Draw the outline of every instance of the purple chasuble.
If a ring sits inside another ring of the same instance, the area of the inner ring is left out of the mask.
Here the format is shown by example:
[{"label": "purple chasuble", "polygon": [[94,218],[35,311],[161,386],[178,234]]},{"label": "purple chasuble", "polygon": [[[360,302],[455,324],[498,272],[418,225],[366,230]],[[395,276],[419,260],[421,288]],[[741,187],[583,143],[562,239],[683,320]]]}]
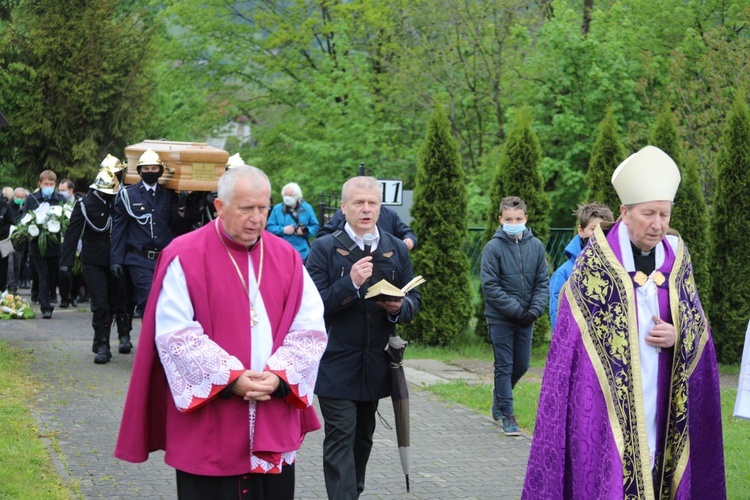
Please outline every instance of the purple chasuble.
[{"label": "purple chasuble", "polygon": [[726,498],[725,487],[718,370],[711,333],[697,294],[689,255],[681,239],[676,251],[663,239],[665,262],[658,269],[668,279],[658,290],[660,319],[675,325],[677,336],[674,348],[662,350],[659,356],[656,455],[653,471],[650,465],[641,382],[634,282],[623,266],[619,248],[618,223],[605,234],[601,225],[576,261],[573,272],[563,289],[559,314],[544,373],[536,424],[523,491],[525,499],[706,498]]}]

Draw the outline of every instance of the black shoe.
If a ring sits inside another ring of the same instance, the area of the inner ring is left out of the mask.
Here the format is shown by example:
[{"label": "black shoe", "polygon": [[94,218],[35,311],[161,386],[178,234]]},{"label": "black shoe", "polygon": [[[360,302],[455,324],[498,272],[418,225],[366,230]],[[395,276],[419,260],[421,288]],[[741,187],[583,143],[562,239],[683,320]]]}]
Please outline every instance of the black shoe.
[{"label": "black shoe", "polygon": [[30,285],[29,281],[25,280],[20,283],[20,288],[23,289],[29,289],[30,287]]},{"label": "black shoe", "polygon": [[62,300],[60,303],[59,307],[64,309],[68,308],[70,304],[69,301],[65,300]]},{"label": "black shoe", "polygon": [[52,315],[52,310],[46,310],[42,312],[42,317],[45,319],[51,319]]},{"label": "black shoe", "polygon": [[38,294],[34,293],[32,293],[30,298],[32,303],[37,303],[38,301]]},{"label": "black shoe", "polygon": [[129,354],[132,349],[132,344],[129,336],[124,336],[119,338],[119,343],[118,352],[121,354]]},{"label": "black shoe", "polygon": [[94,361],[97,364],[105,364],[109,362],[112,357],[110,349],[107,345],[100,345],[97,350],[97,352]]},{"label": "black shoe", "polygon": [[71,299],[71,306],[74,307],[78,307],[78,300],[76,298],[72,298],[74,299]]},{"label": "black shoe", "polygon": [[50,303],[52,304],[56,304],[58,303],[57,298],[58,297],[54,297],[50,298]]}]

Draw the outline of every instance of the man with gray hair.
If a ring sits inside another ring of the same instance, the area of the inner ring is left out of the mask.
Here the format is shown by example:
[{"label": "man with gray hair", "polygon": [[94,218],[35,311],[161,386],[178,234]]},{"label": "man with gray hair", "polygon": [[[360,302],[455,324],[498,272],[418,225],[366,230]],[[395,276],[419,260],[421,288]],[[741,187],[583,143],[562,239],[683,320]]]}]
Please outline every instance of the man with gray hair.
[{"label": "man with gray hair", "polygon": [[310,247],[309,241],[317,234],[319,225],[313,209],[303,198],[301,189],[297,183],[292,182],[285,185],[281,191],[283,201],[274,207],[268,219],[266,229],[273,234],[281,237],[290,243],[300,254],[304,262],[308,255]]},{"label": "man with gray hair", "polygon": [[115,454],[119,459],[143,463],[155,449],[165,450],[165,462],[177,470],[177,492],[180,499],[233,499],[242,498],[293,499],[294,495],[294,463],[305,434],[321,427],[312,404],[319,362],[327,343],[321,298],[295,250],[277,237],[264,230],[271,188],[265,173],[252,166],[239,166],[224,173],[219,182],[216,206],[218,218],[196,230],[172,241],[158,257],[151,293],[147,305]]},{"label": "man with gray hair", "polygon": [[381,198],[380,184],[374,177],[354,177],[346,182],[342,188],[341,209],[346,219],[343,229],[317,239],[313,243],[306,265],[323,298],[329,345],[321,362],[315,391],[325,423],[325,438],[323,448],[323,461],[326,489],[330,499],[357,499],[364,489],[366,468],[372,446],[379,400],[391,394],[391,378],[390,360],[385,349],[391,336],[396,335],[396,324],[410,323],[421,306],[421,296],[415,289],[403,298],[365,299],[367,288],[383,278],[400,289],[414,277],[407,247],[403,241],[377,227]]},{"label": "man with gray hair", "polygon": [[602,222],[576,260],[571,276],[562,288],[558,318],[545,369],[522,499],[553,498],[726,498],[719,377],[711,331],[697,293],[690,256],[681,237],[669,228],[673,200],[681,180],[678,166],[664,151],[649,145],[623,161],[611,178],[621,202],[619,220],[614,224]]}]

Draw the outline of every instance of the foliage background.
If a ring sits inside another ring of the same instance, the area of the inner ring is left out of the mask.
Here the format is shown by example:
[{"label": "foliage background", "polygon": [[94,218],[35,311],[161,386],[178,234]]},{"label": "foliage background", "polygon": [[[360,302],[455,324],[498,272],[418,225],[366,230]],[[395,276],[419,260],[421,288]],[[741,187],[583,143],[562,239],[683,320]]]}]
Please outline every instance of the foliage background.
[{"label": "foliage background", "polygon": [[[122,157],[125,145],[158,138],[182,141],[210,141],[265,169],[276,187],[295,180],[314,204],[322,194],[334,191],[365,162],[369,175],[403,179],[406,190],[415,188],[419,150],[435,99],[443,102],[451,134],[456,141],[467,194],[467,227],[484,227],[500,155],[521,110],[527,108],[538,143],[543,192],[552,205],[532,222],[547,227],[570,227],[570,213],[591,189],[586,173],[606,179],[613,162],[598,162],[596,143],[603,120],[608,124],[610,144],[621,143],[623,157],[648,144],[659,112],[667,105],[674,115],[674,144],[693,197],[700,192],[709,215],[717,214],[719,157],[725,147],[727,114],[738,95],[746,96],[750,74],[750,0],[537,0],[284,0],[0,0],[0,108],[12,125],[0,131],[0,185],[35,187],[37,174],[47,167],[85,187],[107,152]],[[704,303],[721,304],[729,288],[706,284],[712,248],[691,242],[700,288],[712,290]],[[239,121],[251,127],[249,136],[231,137]],[[745,240],[723,242],[746,253]]]}]

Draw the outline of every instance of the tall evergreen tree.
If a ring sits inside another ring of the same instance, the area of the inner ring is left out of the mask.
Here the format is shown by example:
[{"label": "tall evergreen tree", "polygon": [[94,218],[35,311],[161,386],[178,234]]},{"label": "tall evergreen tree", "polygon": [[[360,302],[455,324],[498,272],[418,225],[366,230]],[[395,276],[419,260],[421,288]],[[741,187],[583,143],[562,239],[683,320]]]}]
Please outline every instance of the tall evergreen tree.
[{"label": "tall evergreen tree", "polygon": [[[541,147],[537,136],[533,131],[531,114],[528,108],[522,108],[517,114],[516,123],[510,131],[503,150],[491,194],[491,198],[484,237],[485,243],[491,239],[498,227],[499,206],[502,198],[509,196],[518,196],[524,200],[527,207],[528,221],[527,225],[542,242],[546,242],[550,233],[547,217],[550,211],[550,203],[544,191],[544,183],[540,169],[541,159]],[[476,308],[477,319],[475,333],[483,338],[488,339],[489,335],[484,316],[484,296],[480,294],[480,301]],[[549,330],[548,319],[545,327],[545,315],[537,324],[534,335],[536,345],[545,337]]]},{"label": "tall evergreen tree", "polygon": [[651,135],[651,144],[658,147],[671,156],[680,168],[682,180],[676,195],[669,225],[679,231],[689,250],[693,264],[695,277],[698,288],[706,298],[710,296],[710,275],[709,271],[710,259],[709,218],[700,180],[695,162],[688,160],[687,155],[683,154],[678,137],[677,123],[669,105],[664,105],[658,114]]},{"label": "tall evergreen tree", "polygon": [[41,170],[51,169],[59,175],[89,181],[108,152],[122,158],[124,148],[128,143],[142,140],[153,112],[149,104],[150,89],[145,68],[149,46],[149,29],[143,18],[128,11],[132,3],[106,0],[40,0],[33,2],[22,2],[14,12],[12,21],[0,35],[0,108],[6,112],[13,126],[0,136],[0,158],[15,165],[20,179],[32,182]]},{"label": "tall evergreen tree", "polygon": [[423,299],[422,309],[414,321],[406,330],[409,338],[422,341],[429,345],[447,345],[467,328],[472,313],[469,280],[469,262],[464,246],[466,238],[467,194],[456,142],[452,136],[446,115],[441,105],[437,102],[427,125],[426,137],[419,153],[413,206],[411,212],[413,219],[412,226],[421,241],[413,254],[414,274],[420,274],[427,280],[420,288]]},{"label": "tall evergreen tree", "polygon": [[750,251],[750,198],[747,194],[750,190],[750,114],[743,94],[738,94],[726,121],[722,144],[717,157],[717,181],[713,223],[714,256],[712,266],[713,295],[708,303],[712,304],[712,328],[715,336],[718,358],[724,363],[736,363],[741,359],[744,338],[750,311],[750,267],[746,259]]},{"label": "tall evergreen tree", "polygon": [[606,111],[605,117],[600,124],[598,137],[592,149],[590,162],[586,177],[586,181],[589,189],[587,198],[591,202],[595,201],[606,204],[615,213],[619,212],[620,201],[611,183],[612,175],[617,167],[626,157],[624,148],[617,134],[617,125],[613,108],[610,104]]}]

